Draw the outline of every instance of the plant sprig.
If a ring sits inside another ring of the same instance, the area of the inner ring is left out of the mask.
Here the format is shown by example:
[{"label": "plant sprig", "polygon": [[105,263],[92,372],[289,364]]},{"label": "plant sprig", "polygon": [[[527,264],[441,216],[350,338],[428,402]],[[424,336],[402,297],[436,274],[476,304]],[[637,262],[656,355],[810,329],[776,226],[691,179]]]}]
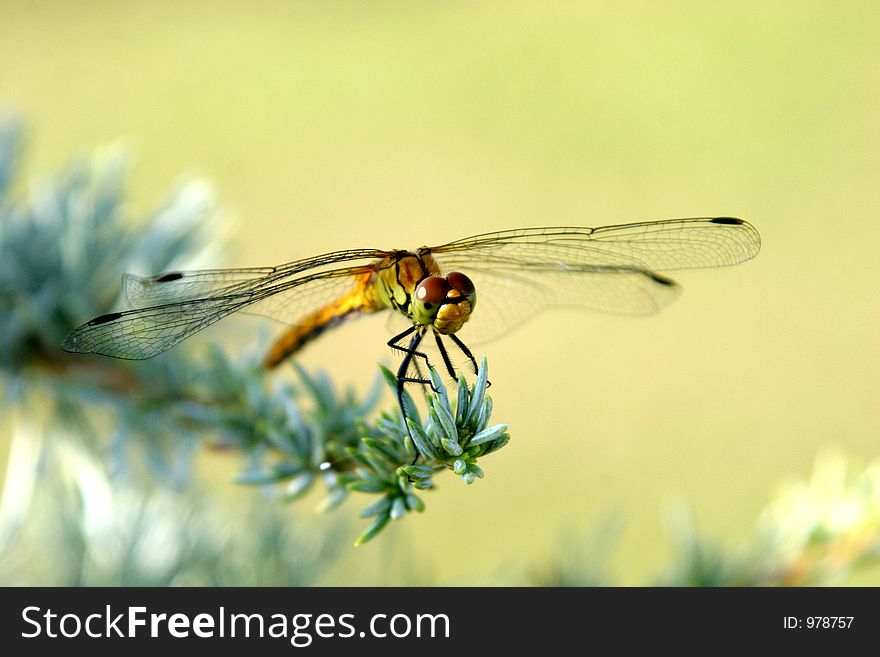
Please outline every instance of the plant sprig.
[{"label": "plant sprig", "polygon": [[[408,419],[409,432],[393,412],[384,414],[374,425],[373,432],[347,451],[359,462],[353,474],[345,476],[349,489],[382,496],[361,512],[362,517],[376,517],[355,544],[360,545],[375,537],[392,519],[400,519],[410,512],[424,511],[424,503],[415,491],[434,489],[434,475],[445,470],[451,470],[468,485],[485,475],[477,460],[503,447],[509,440],[506,424],[489,425],[493,401],[485,395],[488,384],[488,367],[485,357],[478,368],[477,381],[470,388],[463,374],[458,378],[456,402],[452,403],[441,378],[433,367],[430,371],[433,390],[427,397],[428,418],[423,425],[417,417]],[[396,390],[396,378],[388,369],[382,367],[384,378],[392,390]],[[416,454],[415,446],[420,456],[419,462],[412,462]],[[412,445],[410,434],[417,445]]]}]

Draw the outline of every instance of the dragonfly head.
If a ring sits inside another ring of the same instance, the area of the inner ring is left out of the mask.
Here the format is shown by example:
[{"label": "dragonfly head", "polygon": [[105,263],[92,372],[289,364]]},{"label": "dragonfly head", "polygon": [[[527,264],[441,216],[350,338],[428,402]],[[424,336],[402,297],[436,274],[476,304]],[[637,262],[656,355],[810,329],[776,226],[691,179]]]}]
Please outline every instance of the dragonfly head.
[{"label": "dragonfly head", "polygon": [[451,272],[446,276],[428,276],[418,284],[413,295],[412,310],[413,317],[419,324],[432,326],[441,334],[451,334],[457,332],[469,318],[475,306],[476,298],[475,286],[469,277],[459,272]]}]

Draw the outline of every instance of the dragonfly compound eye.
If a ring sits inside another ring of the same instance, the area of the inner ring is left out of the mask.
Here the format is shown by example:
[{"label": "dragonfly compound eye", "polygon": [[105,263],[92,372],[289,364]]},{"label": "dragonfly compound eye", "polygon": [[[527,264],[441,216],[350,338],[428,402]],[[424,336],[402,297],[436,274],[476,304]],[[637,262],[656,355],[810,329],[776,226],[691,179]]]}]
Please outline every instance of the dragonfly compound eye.
[{"label": "dragonfly compound eye", "polygon": [[441,305],[445,300],[450,289],[449,284],[445,278],[438,276],[429,276],[420,282],[414,291],[412,303],[412,314],[415,321],[421,324],[432,324]]},{"label": "dragonfly compound eye", "polygon": [[[469,308],[468,313],[472,311],[475,305],[476,299],[476,293],[475,286],[471,279],[463,273],[457,272],[450,272],[446,278],[449,283],[450,288],[446,296],[446,304],[462,305],[466,301]],[[448,317],[451,310],[447,308],[446,311]]]},{"label": "dragonfly compound eye", "polygon": [[475,292],[475,288],[474,284],[470,278],[461,272],[450,272],[446,277],[451,289],[457,291],[460,296],[467,297]]},{"label": "dragonfly compound eye", "polygon": [[435,308],[445,299],[450,289],[450,286],[446,279],[438,276],[429,276],[422,281],[417,287],[415,291],[416,300],[427,310]]}]

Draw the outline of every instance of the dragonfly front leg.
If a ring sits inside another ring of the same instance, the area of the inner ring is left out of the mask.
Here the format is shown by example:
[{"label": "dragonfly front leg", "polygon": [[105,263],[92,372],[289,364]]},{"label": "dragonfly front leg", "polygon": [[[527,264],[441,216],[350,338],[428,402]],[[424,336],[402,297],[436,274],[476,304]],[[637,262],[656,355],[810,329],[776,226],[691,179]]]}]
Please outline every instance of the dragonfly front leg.
[{"label": "dragonfly front leg", "polygon": [[[427,356],[416,350],[424,335],[423,331],[414,326],[390,341],[389,345],[404,352],[404,356],[397,373],[397,396],[404,423],[414,451],[414,457],[411,464],[416,463],[420,455],[408,423],[406,408],[404,401],[404,387],[406,382],[414,382],[433,386],[430,380],[406,376],[415,356],[423,356],[428,363]],[[415,331],[415,333],[406,348],[393,343]]]}]

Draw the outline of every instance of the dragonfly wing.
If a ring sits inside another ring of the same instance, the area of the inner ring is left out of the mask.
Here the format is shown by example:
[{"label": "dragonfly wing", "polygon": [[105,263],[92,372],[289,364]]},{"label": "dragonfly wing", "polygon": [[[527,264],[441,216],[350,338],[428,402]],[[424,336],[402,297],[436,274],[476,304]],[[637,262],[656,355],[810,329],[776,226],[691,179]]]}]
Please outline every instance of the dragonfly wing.
[{"label": "dragonfly wing", "polygon": [[62,344],[62,348],[69,352],[86,353],[96,353],[123,359],[146,359],[165,351],[186,338],[238,310],[250,301],[240,298],[214,297],[102,315],[81,326],[68,335]]},{"label": "dragonfly wing", "polygon": [[507,271],[503,268],[470,267],[467,272],[474,282],[478,294],[474,317],[462,328],[461,336],[470,344],[483,344],[504,335],[548,307],[571,307],[632,315],[648,315],[656,312],[672,302],[680,294],[680,286],[670,279],[643,270],[617,268],[612,270],[567,268],[544,267],[520,268]]},{"label": "dragonfly wing", "polygon": [[337,251],[272,267],[200,270],[167,272],[153,277],[143,277],[132,274],[123,274],[123,289],[128,302],[137,309],[164,303],[179,302],[216,296],[225,296],[271,288],[306,272],[317,273],[330,270],[333,266],[343,262],[352,265],[359,261],[367,262],[386,257],[390,252],[370,249]]},{"label": "dragonfly wing", "polygon": [[716,267],[738,264],[754,257],[760,249],[760,238],[755,228],[743,220],[731,218],[691,218],[609,226],[600,228],[562,227],[523,229],[483,234],[428,249],[434,254],[446,254],[444,259],[451,264],[479,264],[487,258],[514,263],[541,263],[561,266],[622,266],[649,271],[667,271],[683,269]]},{"label": "dragonfly wing", "polygon": [[208,297],[234,294],[252,287],[255,283],[275,273],[276,268],[255,268],[247,269],[209,270],[182,272],[171,272],[152,277],[143,277],[128,273],[124,274],[122,280],[124,294],[132,308],[141,308],[173,302],[200,299]]},{"label": "dragonfly wing", "polygon": [[[130,274],[123,275],[123,288],[129,303],[136,308],[146,309],[157,305],[203,301],[209,298],[224,297],[228,299],[239,298],[254,291],[267,274],[256,275],[250,280],[245,278],[247,270],[207,270],[203,271],[182,272],[182,279],[161,281],[162,276],[146,278]],[[294,279],[267,288],[254,298],[234,311],[263,317],[287,324],[296,324],[315,310],[350,291],[355,283],[355,275],[365,270],[358,268],[347,268],[338,275],[325,275],[320,277],[320,282],[316,281],[306,285]],[[274,272],[274,268],[262,271]]]},{"label": "dragonfly wing", "polygon": [[571,306],[625,314],[651,314],[669,303],[679,294],[679,288],[672,280],[654,272],[693,268],[733,265],[750,259],[760,250],[760,239],[756,230],[743,220],[724,218],[694,218],[594,228],[570,227],[523,229],[479,235],[429,249],[445,271],[461,270],[474,280],[478,295],[475,316],[463,329],[462,337],[473,336],[476,343],[493,339],[511,330],[544,308],[552,306]]},{"label": "dragonfly wing", "polygon": [[[67,351],[99,354],[128,359],[150,358],[170,348],[191,335],[235,312],[246,311],[264,315],[280,321],[294,324],[364,283],[364,274],[372,271],[372,262],[387,251],[346,251],[272,268],[243,270],[208,270],[192,272],[174,272],[147,279],[133,276],[126,276],[126,291],[135,303],[165,302],[159,304],[100,316],[74,330],[63,342],[62,347]],[[345,261],[349,266],[336,269],[331,266]]]},{"label": "dragonfly wing", "polygon": [[[320,309],[331,306],[336,302],[356,290],[361,290],[364,274],[369,274],[372,270],[371,266],[347,268],[343,270],[322,273],[317,275],[318,280],[302,283],[298,282],[288,290],[281,290],[264,295],[261,299],[243,309],[242,312],[260,316],[290,325],[297,325]],[[367,300],[356,294],[356,299],[349,299],[355,307]]]}]

